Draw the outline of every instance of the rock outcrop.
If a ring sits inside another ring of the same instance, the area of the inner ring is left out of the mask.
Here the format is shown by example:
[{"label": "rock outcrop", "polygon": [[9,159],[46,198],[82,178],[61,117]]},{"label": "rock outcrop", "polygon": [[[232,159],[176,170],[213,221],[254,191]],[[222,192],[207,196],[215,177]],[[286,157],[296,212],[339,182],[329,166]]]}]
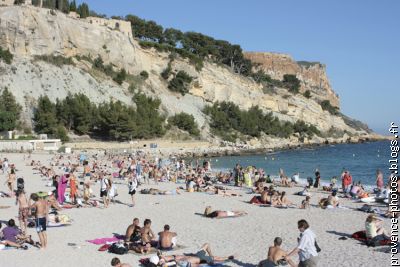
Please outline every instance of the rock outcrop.
[{"label": "rock outcrop", "polygon": [[266,73],[270,75],[272,79],[282,80],[284,74],[291,74],[296,75],[301,82],[300,92],[310,91],[312,97],[318,101],[329,100],[332,106],[340,108],[339,97],[332,89],[326,73],[326,66],[318,62],[294,61],[290,55],[284,54],[264,52],[246,52],[245,57],[258,64],[257,68],[261,69]]},{"label": "rock outcrop", "polygon": [[[302,90],[310,90],[314,98],[308,99],[299,94],[293,95],[284,89],[277,89],[275,94],[264,93],[262,86],[251,79],[235,74],[229,68],[205,61],[202,71],[198,71],[185,59],[177,58],[172,63],[172,71],[184,70],[194,78],[189,93],[183,96],[168,90],[166,81],[159,75],[167,66],[170,60],[167,53],[160,53],[153,49],[143,49],[133,37],[107,27],[91,24],[84,20],[71,18],[62,13],[41,8],[12,6],[10,7],[0,7],[0,46],[9,49],[14,55],[14,60],[11,66],[0,62],[0,90],[7,86],[24,108],[25,119],[29,120],[35,100],[41,95],[48,95],[50,99],[63,98],[69,93],[85,93],[93,102],[100,103],[114,98],[132,105],[131,96],[126,83],[121,86],[106,77],[100,77],[94,74],[89,63],[83,60],[79,61],[74,58],[75,65],[66,65],[57,67],[46,62],[35,60],[36,55],[60,55],[65,57],[82,56],[96,57],[100,55],[106,63],[110,63],[117,68],[125,68],[129,74],[137,75],[144,70],[149,73],[149,77],[142,85],[141,90],[147,94],[160,98],[164,112],[169,116],[182,111],[193,115],[201,127],[208,129],[207,117],[202,112],[205,105],[218,101],[232,101],[245,110],[256,104],[266,112],[272,112],[281,119],[291,121],[303,120],[314,125],[324,132],[334,129],[356,135],[365,135],[366,131],[349,127],[341,117],[331,115],[328,111],[323,111],[318,101],[322,99],[329,99],[333,105],[339,106],[339,100],[331,88],[323,66],[319,64],[305,67],[284,56],[265,53],[261,60],[258,54],[247,54],[253,61],[261,63],[263,67],[273,78],[282,78],[283,74],[290,73],[296,74],[302,82]],[[268,70],[267,64],[275,66]],[[278,64],[277,58],[281,59]]]}]

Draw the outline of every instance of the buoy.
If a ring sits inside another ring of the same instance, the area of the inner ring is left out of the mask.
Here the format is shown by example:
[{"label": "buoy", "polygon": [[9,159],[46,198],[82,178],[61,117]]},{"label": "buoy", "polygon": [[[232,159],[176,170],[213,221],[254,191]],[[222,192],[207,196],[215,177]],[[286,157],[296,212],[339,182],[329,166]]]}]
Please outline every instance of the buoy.
[{"label": "buoy", "polygon": [[274,160],[274,157],[272,157],[272,160]]},{"label": "buoy", "polygon": [[353,157],[355,157],[355,154],[353,154]]},{"label": "buoy", "polygon": [[218,162],[218,159],[214,160],[217,162]]}]

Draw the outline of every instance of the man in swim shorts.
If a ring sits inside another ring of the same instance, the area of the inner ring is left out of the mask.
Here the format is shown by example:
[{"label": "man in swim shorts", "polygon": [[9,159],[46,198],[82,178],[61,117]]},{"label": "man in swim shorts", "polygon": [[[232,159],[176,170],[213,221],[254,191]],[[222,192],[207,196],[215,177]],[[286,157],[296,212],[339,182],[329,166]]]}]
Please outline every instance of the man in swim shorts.
[{"label": "man in swim shorts", "polygon": [[165,225],[164,227],[164,231],[158,233],[159,237],[159,248],[162,250],[172,250],[172,249],[174,245],[173,239],[176,238],[177,234],[174,232],[170,232],[170,227],[169,225]]},{"label": "man in swim shorts", "polygon": [[35,218],[36,230],[38,234],[40,241],[41,249],[45,249],[47,246],[47,236],[46,231],[48,212],[48,208],[47,201],[43,200],[44,199],[39,199],[38,195],[34,193],[35,194],[31,194],[31,199],[35,202],[30,206],[31,210],[32,208],[36,210],[35,214]]}]

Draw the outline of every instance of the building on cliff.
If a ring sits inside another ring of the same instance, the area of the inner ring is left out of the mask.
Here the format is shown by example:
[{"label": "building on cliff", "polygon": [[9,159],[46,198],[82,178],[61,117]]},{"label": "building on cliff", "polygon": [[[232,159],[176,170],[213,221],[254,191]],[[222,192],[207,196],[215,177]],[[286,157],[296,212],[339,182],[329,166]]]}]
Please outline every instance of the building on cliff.
[{"label": "building on cliff", "polygon": [[105,26],[113,30],[118,30],[128,36],[132,36],[132,32],[131,23],[128,21],[119,20],[113,19],[108,19],[96,17],[87,17],[86,20],[87,21],[92,24],[101,26]]}]

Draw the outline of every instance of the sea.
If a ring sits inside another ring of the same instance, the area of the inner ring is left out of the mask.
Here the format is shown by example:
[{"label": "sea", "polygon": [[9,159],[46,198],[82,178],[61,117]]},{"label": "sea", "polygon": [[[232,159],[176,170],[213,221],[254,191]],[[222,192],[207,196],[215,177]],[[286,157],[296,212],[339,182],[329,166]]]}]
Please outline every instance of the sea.
[{"label": "sea", "polygon": [[220,170],[224,171],[231,170],[238,162],[243,168],[250,165],[265,169],[266,173],[274,177],[278,176],[280,167],[284,170],[285,174],[289,177],[298,172],[304,184],[308,177],[314,178],[316,169],[320,170],[322,184],[329,184],[332,177],[337,176],[337,182],[341,185],[341,174],[343,169],[350,171],[354,181],[361,181],[364,186],[373,187],[376,183],[376,172],[379,168],[384,174],[385,183],[388,182],[389,176],[390,141],[380,141],[378,142],[369,142],[354,144],[345,144],[329,145],[311,148],[305,148],[290,150],[279,151],[271,153],[253,155],[233,156],[227,156],[211,158],[211,165],[213,170]]}]

